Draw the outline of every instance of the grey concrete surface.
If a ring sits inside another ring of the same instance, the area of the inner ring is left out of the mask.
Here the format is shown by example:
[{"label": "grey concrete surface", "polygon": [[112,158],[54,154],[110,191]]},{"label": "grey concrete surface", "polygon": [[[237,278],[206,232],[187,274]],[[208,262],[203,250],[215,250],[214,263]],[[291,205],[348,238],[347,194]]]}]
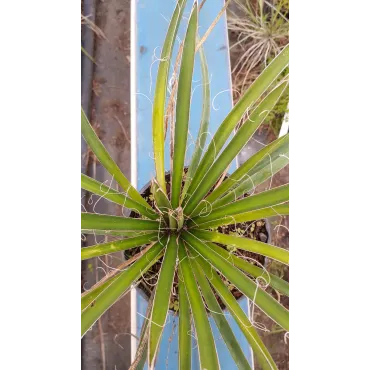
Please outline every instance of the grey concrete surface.
[{"label": "grey concrete surface", "polygon": [[[130,0],[96,0],[96,24],[104,33],[107,40],[95,38],[95,57],[97,64],[94,68],[92,85],[91,114],[91,122],[97,130],[98,134],[111,155],[125,175],[130,179],[130,20]],[[130,298],[128,294],[111,307],[84,337],[82,351],[82,370],[125,370],[129,368],[130,364]],[[108,271],[123,261],[124,257],[121,252],[114,255],[86,261],[82,275],[85,288],[89,288]],[[86,211],[115,215],[123,214],[121,207],[92,195],[92,198],[86,199]],[[88,175],[110,186],[112,180],[110,174],[90,157],[88,168]],[[92,236],[87,239],[87,246],[104,241],[101,237],[96,239]],[[112,187],[117,188],[116,183],[112,181]]]}]

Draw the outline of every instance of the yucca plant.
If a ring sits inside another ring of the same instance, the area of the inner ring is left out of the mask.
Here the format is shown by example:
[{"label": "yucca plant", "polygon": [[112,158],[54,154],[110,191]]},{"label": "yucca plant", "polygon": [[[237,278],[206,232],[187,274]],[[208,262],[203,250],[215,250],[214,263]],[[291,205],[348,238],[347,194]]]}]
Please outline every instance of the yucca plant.
[{"label": "yucca plant", "polygon": [[[197,340],[200,368],[210,370],[219,369],[218,357],[208,316],[213,317],[235,362],[240,369],[252,369],[230,326],[220,303],[230,312],[248,341],[263,369],[277,369],[274,361],[259,336],[253,322],[241,308],[229,288],[233,286],[263,311],[283,329],[289,331],[288,311],[264,289],[268,285],[283,295],[288,295],[288,283],[275,275],[268,274],[264,268],[241,257],[240,251],[249,251],[288,265],[288,251],[253,239],[222,233],[224,227],[241,223],[249,223],[272,216],[288,214],[288,184],[254,195],[254,188],[285,166],[288,160],[288,136],[281,137],[250,158],[234,172],[227,176],[227,168],[261,124],[287,87],[287,81],[277,85],[273,83],[288,65],[288,46],[268,66],[225,118],[206,149],[204,149],[210,114],[210,94],[206,59],[202,47],[198,48],[201,57],[203,82],[203,112],[195,150],[188,167],[184,166],[187,143],[193,69],[197,45],[198,5],[194,3],[183,44],[172,136],[171,170],[167,178],[165,172],[165,119],[167,87],[172,50],[186,1],[179,0],[172,17],[163,46],[156,84],[152,119],[154,156],[156,175],[152,180],[150,201],[135,189],[114,162],[89,123],[85,113],[81,112],[82,134],[97,158],[124,191],[120,192],[82,174],[82,188],[132,210],[130,218],[82,212],[82,234],[124,235],[121,240],[86,247],[81,250],[82,260],[122,251],[132,252],[124,263],[82,295],[82,336],[97,321],[104,312],[141,280],[154,264],[161,264],[149,308],[148,319],[143,326],[138,356],[131,368],[141,368],[147,360],[150,370],[154,368],[162,333],[174,295],[178,296],[179,333],[178,368],[191,369],[192,329]],[[232,136],[234,129],[242,118],[246,123]]]}]

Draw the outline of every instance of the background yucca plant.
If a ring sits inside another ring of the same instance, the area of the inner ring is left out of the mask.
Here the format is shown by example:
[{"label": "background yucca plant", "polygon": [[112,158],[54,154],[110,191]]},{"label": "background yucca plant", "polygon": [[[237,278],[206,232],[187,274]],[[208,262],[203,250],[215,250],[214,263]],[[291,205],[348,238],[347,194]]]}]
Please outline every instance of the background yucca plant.
[{"label": "background yucca plant", "polygon": [[[232,74],[233,92],[234,102],[236,102],[254,81],[268,64],[280,53],[289,42],[289,0],[232,0],[227,10],[228,14],[227,18],[229,33]],[[287,88],[282,97],[268,116],[264,121],[264,127],[268,126],[274,137],[278,137],[283,119],[287,118],[288,109],[289,93]],[[287,76],[289,72],[288,67],[279,78],[277,82],[281,80]]]},{"label": "background yucca plant", "polygon": [[230,52],[234,55],[235,61],[232,70],[234,88],[243,92],[261,71],[261,66],[265,67],[271,58],[275,57],[289,42],[289,0],[233,0],[228,10],[228,27],[231,32],[230,47]]},{"label": "background yucca plant", "polygon": [[[199,362],[202,369],[219,369],[218,358],[208,316],[212,315],[235,362],[240,369],[251,368],[226,319],[219,303],[220,298],[234,318],[251,346],[263,369],[277,369],[272,357],[259,337],[255,327],[226,285],[232,284],[285,330],[289,330],[288,311],[263,289],[268,284],[283,295],[288,295],[288,283],[274,275],[236,255],[235,250],[247,250],[288,265],[288,252],[283,249],[248,238],[223,234],[215,230],[219,227],[288,213],[288,185],[245,197],[257,186],[285,166],[288,160],[288,135],[278,139],[253,156],[226,178],[227,168],[260,125],[287,88],[286,80],[277,85],[273,84],[288,65],[288,46],[270,63],[224,120],[203,154],[210,113],[210,96],[206,58],[200,47],[203,82],[203,112],[195,150],[188,168],[184,169],[188,132],[193,68],[197,45],[198,6],[194,3],[183,46],[175,110],[175,122],[170,139],[172,143],[170,185],[168,190],[164,164],[166,96],[170,61],[175,39],[186,1],[179,0],[173,15],[162,50],[153,105],[153,144],[156,175],[151,184],[152,205],[133,187],[114,162],[89,123],[85,114],[81,111],[82,134],[97,158],[124,191],[119,192],[82,174],[82,188],[134,211],[139,218],[82,213],[82,233],[113,234],[125,235],[125,239],[83,248],[81,254],[82,260],[142,246],[132,257],[82,295],[82,336],[98,320],[100,316],[124,294],[130,290],[155,263],[160,262],[161,266],[146,322],[143,328],[137,358],[132,367],[141,368],[148,359],[149,369],[153,369],[167,315],[175,280],[179,303],[179,369],[191,369],[191,334],[193,324],[199,350]],[[228,139],[240,120],[246,121],[226,145]],[[222,245],[232,247],[226,250]]]}]

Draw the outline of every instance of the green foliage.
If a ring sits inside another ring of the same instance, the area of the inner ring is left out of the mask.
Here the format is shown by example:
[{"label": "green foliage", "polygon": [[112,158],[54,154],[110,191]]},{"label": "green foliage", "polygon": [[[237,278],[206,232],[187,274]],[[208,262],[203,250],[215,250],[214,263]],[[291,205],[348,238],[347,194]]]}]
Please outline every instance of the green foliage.
[{"label": "green foliage", "polygon": [[285,117],[285,115],[289,113],[288,107],[289,99],[289,93],[287,90],[281,98],[279,102],[271,112],[270,112],[265,121],[265,124],[270,126],[274,133],[276,137],[279,135],[282,124]]},{"label": "green foliage", "polygon": [[[235,362],[241,370],[253,367],[247,361],[228,322],[222,314],[220,300],[227,307],[251,346],[262,369],[276,369],[273,359],[260,338],[254,325],[240,307],[232,293],[236,289],[251,300],[284,330],[289,330],[289,312],[258,283],[260,278],[281,294],[289,295],[289,285],[279,276],[267,273],[263,266],[258,266],[241,257],[242,250],[263,255],[287,266],[289,255],[287,251],[245,236],[262,225],[254,220],[288,213],[289,187],[286,185],[251,196],[247,194],[255,185],[271,177],[272,171],[287,165],[288,135],[269,145],[252,157],[220,185],[219,180],[226,172],[229,165],[256,130],[282,103],[288,84],[286,73],[290,46],[283,49],[261,74],[226,117],[205,152],[198,150],[191,160],[189,173],[184,170],[184,152],[186,147],[194,57],[196,48],[198,7],[196,2],[189,19],[181,64],[177,100],[182,102],[176,113],[174,153],[170,153],[175,169],[169,174],[173,192],[168,193],[164,173],[164,161],[165,93],[168,75],[168,63],[161,63],[157,83],[153,119],[156,177],[152,180],[151,194],[144,199],[123,174],[95,133],[82,110],[81,116],[82,134],[99,161],[112,175],[123,190],[116,191],[86,176],[82,175],[82,187],[109,201],[132,210],[135,217],[129,217],[82,213],[81,224],[84,233],[121,236],[122,239],[82,248],[81,259],[89,259],[119,251],[132,252],[121,268],[113,271],[89,290],[83,293],[81,298],[82,324],[82,336],[98,320],[101,315],[145,276],[155,280],[153,291],[153,301],[140,344],[148,361],[149,369],[153,369],[169,309],[179,314],[179,368],[188,370],[192,361],[190,333],[192,327],[198,340],[200,367],[210,369],[219,369],[218,358],[209,320],[212,315]],[[170,58],[185,1],[179,1],[173,16],[164,45],[163,59]],[[209,120],[209,97],[208,84],[203,82],[203,112],[200,133],[204,132]],[[227,145],[226,142],[245,114],[250,112],[250,118]],[[200,47],[203,80],[208,81],[205,53]],[[252,223],[247,233],[243,225],[247,221]],[[226,232],[230,224],[237,226]]]},{"label": "green foliage", "polygon": [[175,312],[177,313],[179,309],[179,301],[177,300],[172,301],[174,302],[170,302],[169,307],[169,309],[171,309]]},{"label": "green foliage", "polygon": [[279,0],[278,4],[278,8],[280,12],[284,15],[285,15],[285,17],[289,18],[289,0]]},{"label": "green foliage", "polygon": [[[276,137],[279,135],[283,120],[289,112],[288,108],[289,100],[289,89],[286,89],[277,103],[267,116],[265,120],[265,125],[268,125],[272,130]],[[280,81],[287,78],[289,74],[289,68],[286,69],[276,81]],[[271,58],[269,58],[268,63],[271,63]]]}]

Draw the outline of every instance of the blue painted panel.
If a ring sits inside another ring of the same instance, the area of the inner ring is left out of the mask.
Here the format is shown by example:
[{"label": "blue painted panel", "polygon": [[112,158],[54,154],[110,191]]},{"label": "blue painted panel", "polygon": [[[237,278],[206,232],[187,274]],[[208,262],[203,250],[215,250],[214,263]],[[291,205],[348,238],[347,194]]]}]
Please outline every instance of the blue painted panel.
[{"label": "blue painted panel", "polygon": [[[147,184],[155,173],[153,157],[151,117],[156,75],[161,51],[161,46],[165,38],[169,22],[177,1],[167,0],[158,1],[148,0],[137,0],[136,5],[137,23],[137,48],[136,52],[137,68],[136,82],[137,86],[137,162],[138,189],[140,189]],[[212,104],[209,132],[213,135],[232,107],[232,103],[227,33],[226,26],[226,17],[223,16],[211,33],[204,45],[209,67]],[[178,361],[177,350],[178,340],[177,335],[178,319],[170,314],[164,331],[156,368],[161,369],[176,370]],[[199,57],[197,57],[193,79],[193,90],[189,130],[192,138],[196,139],[199,127],[202,105],[201,71]],[[199,33],[201,37],[214,20],[224,4],[224,0],[208,0],[201,11],[199,18]],[[216,342],[221,368],[230,370],[237,369],[221,337],[215,324],[211,318],[211,323]],[[227,314],[228,319],[250,363],[251,363],[251,351],[249,346],[234,320]],[[180,39],[184,37],[187,22],[193,2],[189,0],[184,13],[184,18],[179,30],[179,36],[174,49],[172,63],[177,54]],[[147,304],[144,298],[138,293],[137,309],[141,315],[145,315]],[[192,369],[199,369],[197,362],[198,357],[195,338],[194,340],[193,361]],[[186,160],[189,161],[195,146],[190,144],[191,139],[189,138]],[[143,323],[143,317],[137,314],[138,333]],[[239,304],[247,311],[247,299],[242,299]],[[167,144],[166,169],[169,170],[168,141]],[[235,162],[229,170],[235,170]],[[209,143],[211,135],[208,135],[207,142]],[[174,71],[172,64],[170,72]]]}]

